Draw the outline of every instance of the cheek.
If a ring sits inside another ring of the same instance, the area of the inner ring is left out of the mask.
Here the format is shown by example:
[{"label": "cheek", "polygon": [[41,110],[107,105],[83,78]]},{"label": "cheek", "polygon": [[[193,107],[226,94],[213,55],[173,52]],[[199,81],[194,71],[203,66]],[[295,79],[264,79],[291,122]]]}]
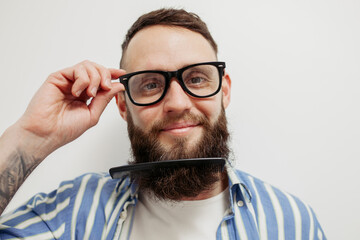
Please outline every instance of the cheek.
[{"label": "cheek", "polygon": [[204,101],[198,104],[197,105],[196,107],[199,112],[207,117],[211,123],[211,124],[215,123],[218,118],[221,112],[221,104],[222,106],[221,98],[217,98],[219,99],[212,99],[212,101]]},{"label": "cheek", "polygon": [[158,120],[159,116],[158,116],[161,111],[160,110],[153,107],[141,107],[133,106],[135,107],[130,110],[131,111],[132,117],[135,125],[143,130],[148,131],[156,120]]}]

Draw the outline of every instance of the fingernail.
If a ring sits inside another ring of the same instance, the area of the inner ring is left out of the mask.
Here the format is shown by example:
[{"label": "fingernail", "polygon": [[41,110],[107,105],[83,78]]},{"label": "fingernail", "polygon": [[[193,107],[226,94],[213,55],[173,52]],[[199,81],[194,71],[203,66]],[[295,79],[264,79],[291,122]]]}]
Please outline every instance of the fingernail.
[{"label": "fingernail", "polygon": [[94,98],[96,96],[97,92],[97,88],[95,87],[93,87],[91,91],[91,92]]},{"label": "fingernail", "polygon": [[80,90],[75,93],[76,97],[79,97],[81,95],[82,91],[83,90]]}]

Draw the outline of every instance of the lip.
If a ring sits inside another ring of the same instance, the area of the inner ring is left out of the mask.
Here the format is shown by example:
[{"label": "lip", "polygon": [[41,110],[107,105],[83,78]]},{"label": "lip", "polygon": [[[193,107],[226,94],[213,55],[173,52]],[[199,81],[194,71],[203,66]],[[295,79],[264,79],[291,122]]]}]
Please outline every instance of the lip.
[{"label": "lip", "polygon": [[180,123],[174,123],[169,125],[162,129],[162,132],[170,133],[175,134],[182,134],[186,133],[199,126],[199,124],[198,123],[188,122],[182,122]]}]

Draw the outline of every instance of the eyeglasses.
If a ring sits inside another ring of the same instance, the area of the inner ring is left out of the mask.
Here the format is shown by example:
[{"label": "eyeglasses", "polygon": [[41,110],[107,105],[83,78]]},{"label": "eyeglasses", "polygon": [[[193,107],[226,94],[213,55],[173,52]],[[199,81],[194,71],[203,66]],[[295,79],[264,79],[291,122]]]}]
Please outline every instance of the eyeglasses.
[{"label": "eyeglasses", "polygon": [[189,65],[176,71],[160,71],[154,70],[140,71],[127,74],[124,75],[119,78],[120,82],[124,85],[127,93],[132,103],[139,106],[146,106],[158,103],[160,101],[164,98],[169,87],[171,79],[175,77],[184,91],[191,96],[198,98],[205,98],[213,96],[220,91],[221,87],[222,78],[224,74],[225,62],[206,62]]}]

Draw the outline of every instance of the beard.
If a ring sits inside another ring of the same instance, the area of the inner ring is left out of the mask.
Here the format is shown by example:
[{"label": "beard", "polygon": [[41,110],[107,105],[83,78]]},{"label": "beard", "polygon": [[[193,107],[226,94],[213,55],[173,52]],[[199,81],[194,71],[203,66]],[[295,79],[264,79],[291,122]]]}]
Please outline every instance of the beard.
[{"label": "beard", "polygon": [[[169,160],[195,158],[207,158],[220,157],[228,159],[230,151],[228,144],[229,134],[227,128],[227,122],[223,106],[221,112],[216,122],[213,124],[204,116],[198,116],[188,113],[173,117],[169,117],[154,123],[148,134],[135,125],[129,111],[127,114],[128,128],[128,132],[131,144],[133,159],[128,162],[131,164]],[[211,190],[215,183],[221,180],[222,175],[220,167],[210,164],[195,166],[187,166],[172,168],[159,168],[146,172],[135,172],[131,173],[131,179],[137,183],[140,192],[149,191],[160,199],[168,199],[177,201],[186,198],[192,198],[198,196],[201,192]],[[199,140],[195,143],[187,141],[186,137],[175,138],[174,142],[169,149],[165,149],[159,141],[159,135],[165,126],[180,120],[193,120],[198,123],[203,129],[203,133]]]}]

